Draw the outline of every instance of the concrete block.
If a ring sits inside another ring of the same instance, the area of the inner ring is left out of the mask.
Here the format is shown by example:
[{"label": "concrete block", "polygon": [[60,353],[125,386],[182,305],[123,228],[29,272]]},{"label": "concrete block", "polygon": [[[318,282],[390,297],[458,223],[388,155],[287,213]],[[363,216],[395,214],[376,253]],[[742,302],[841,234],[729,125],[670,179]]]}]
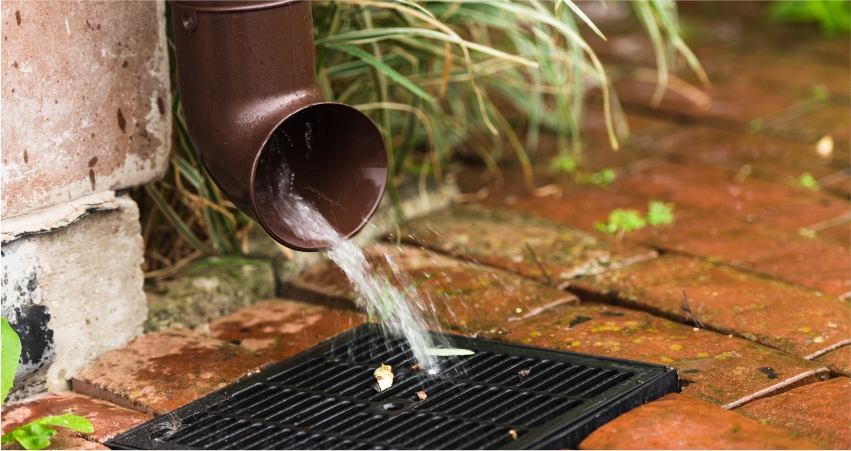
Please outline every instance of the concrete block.
[{"label": "concrete block", "polygon": [[138,207],[128,196],[116,196],[113,210],[89,212],[66,227],[46,233],[29,234],[2,245],[2,314],[22,338],[23,349],[22,362],[16,375],[15,384],[10,400],[19,399],[47,389],[52,391],[67,390],[72,376],[102,354],[131,340],[141,333],[147,312],[141,267],[143,256]]},{"label": "concrete block", "polygon": [[171,130],[171,103],[164,2],[62,1],[31,1],[9,0],[0,5],[2,24],[2,195],[0,214],[5,219],[100,192],[113,191],[136,186],[158,178],[166,170]]}]

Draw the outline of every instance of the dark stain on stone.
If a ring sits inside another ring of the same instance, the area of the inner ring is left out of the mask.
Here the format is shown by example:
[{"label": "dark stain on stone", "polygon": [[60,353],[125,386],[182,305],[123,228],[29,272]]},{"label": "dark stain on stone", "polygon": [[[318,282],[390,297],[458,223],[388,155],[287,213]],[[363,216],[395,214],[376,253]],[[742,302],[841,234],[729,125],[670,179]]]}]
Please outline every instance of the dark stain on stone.
[{"label": "dark stain on stone", "polygon": [[125,60],[122,65],[121,67],[123,68],[127,68],[129,64],[130,63],[126,60]]},{"label": "dark stain on stone", "polygon": [[591,320],[593,318],[581,316],[577,316],[569,323],[569,327],[573,327],[577,325]]},{"label": "dark stain on stone", "polygon": [[16,22],[19,27],[21,24],[21,15],[19,10],[18,9],[15,13]]},{"label": "dark stain on stone", "polygon": [[13,61],[13,67],[17,69],[19,67],[17,61]]},{"label": "dark stain on stone", "polygon": [[28,154],[27,150],[24,150],[23,155],[24,163],[27,164],[28,162]]},{"label": "dark stain on stone", "polygon": [[164,115],[165,113],[165,106],[162,97],[158,97],[157,99],[157,103],[158,109],[161,115]]},{"label": "dark stain on stone", "polygon": [[96,156],[92,158],[91,158],[88,163],[88,167],[90,168],[94,167],[97,163],[98,161],[98,157]]},{"label": "dark stain on stone", "polygon": [[[15,308],[16,318],[10,325],[20,337],[22,345],[21,363],[25,365],[38,365],[37,369],[52,360],[53,340],[53,331],[47,327],[51,317],[45,305],[28,304]],[[26,288],[32,292],[38,286],[36,274],[32,274]]]},{"label": "dark stain on stone", "polygon": [[607,293],[607,297],[611,300],[613,304],[617,304],[618,294],[619,296],[619,290],[611,290]]},{"label": "dark stain on stone", "polygon": [[89,172],[89,177],[91,185],[91,187],[93,191],[96,189],[96,185],[95,176],[93,169],[90,169]]},{"label": "dark stain on stone", "polygon": [[119,107],[117,111],[118,125],[119,127],[123,133],[126,131],[126,121],[121,109]]},{"label": "dark stain on stone", "polygon": [[606,311],[601,313],[602,316],[611,317],[619,317],[624,315],[623,313],[619,312],[610,312]]},{"label": "dark stain on stone", "polygon": [[695,369],[688,369],[690,370],[685,370],[681,372],[684,373],[690,373],[688,374],[695,373],[699,373],[699,370]]},{"label": "dark stain on stone", "polygon": [[758,370],[759,371],[766,375],[768,379],[776,379],[778,376],[775,372],[773,368],[769,367],[759,367]]}]

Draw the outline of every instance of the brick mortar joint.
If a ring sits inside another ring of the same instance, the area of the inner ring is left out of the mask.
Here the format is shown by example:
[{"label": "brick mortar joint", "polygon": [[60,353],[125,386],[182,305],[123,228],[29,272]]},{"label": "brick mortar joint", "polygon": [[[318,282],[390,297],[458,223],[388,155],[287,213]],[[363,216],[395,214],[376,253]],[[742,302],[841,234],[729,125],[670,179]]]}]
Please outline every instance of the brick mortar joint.
[{"label": "brick mortar joint", "polygon": [[[806,378],[817,377],[824,374],[829,374],[829,368],[822,368],[812,370],[799,374],[779,383],[758,391],[727,404],[720,406],[725,409],[733,410],[755,401],[766,398],[772,397],[786,392],[800,386],[810,385],[818,381],[806,382]],[[798,384],[801,380],[805,382]]]}]

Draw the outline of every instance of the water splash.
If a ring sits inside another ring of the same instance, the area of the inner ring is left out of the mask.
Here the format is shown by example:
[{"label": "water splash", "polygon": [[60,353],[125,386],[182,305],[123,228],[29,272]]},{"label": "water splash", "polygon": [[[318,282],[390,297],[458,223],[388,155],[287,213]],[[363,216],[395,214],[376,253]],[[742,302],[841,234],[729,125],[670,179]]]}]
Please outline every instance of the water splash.
[{"label": "water splash", "polygon": [[313,204],[303,198],[292,189],[294,174],[283,164],[276,173],[277,186],[269,187],[275,197],[279,215],[295,235],[303,239],[327,243],[327,255],[347,276],[357,295],[357,302],[362,309],[373,314],[381,320],[381,325],[392,335],[405,337],[410,344],[416,361],[426,368],[434,368],[437,360],[427,350],[436,347],[432,335],[422,330],[436,325],[436,321],[425,321],[431,304],[412,289],[401,290],[389,282],[393,279],[407,288],[416,285],[406,273],[399,271],[392,255],[385,255],[386,265],[382,264],[380,274],[376,271],[361,249],[350,240],[340,235]]}]

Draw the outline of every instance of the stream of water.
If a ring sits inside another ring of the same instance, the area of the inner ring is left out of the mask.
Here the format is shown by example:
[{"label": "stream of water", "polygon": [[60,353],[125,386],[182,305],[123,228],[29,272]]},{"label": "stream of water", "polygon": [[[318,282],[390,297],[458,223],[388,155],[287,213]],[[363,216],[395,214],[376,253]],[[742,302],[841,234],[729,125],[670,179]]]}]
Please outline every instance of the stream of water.
[{"label": "stream of water", "polygon": [[[416,361],[426,368],[435,368],[435,358],[427,351],[435,346],[432,336],[423,330],[433,322],[427,320],[429,302],[420,296],[413,287],[414,283],[408,275],[398,270],[391,255],[384,255],[386,263],[377,272],[362,250],[350,240],[341,236],[312,203],[304,199],[292,190],[294,174],[284,165],[275,176],[279,186],[274,187],[280,216],[294,233],[302,239],[318,240],[330,243],[327,255],[345,273],[356,293],[359,306],[365,311],[371,313],[391,335],[405,337],[410,344]],[[394,280],[408,288],[401,290],[389,282]]]}]

